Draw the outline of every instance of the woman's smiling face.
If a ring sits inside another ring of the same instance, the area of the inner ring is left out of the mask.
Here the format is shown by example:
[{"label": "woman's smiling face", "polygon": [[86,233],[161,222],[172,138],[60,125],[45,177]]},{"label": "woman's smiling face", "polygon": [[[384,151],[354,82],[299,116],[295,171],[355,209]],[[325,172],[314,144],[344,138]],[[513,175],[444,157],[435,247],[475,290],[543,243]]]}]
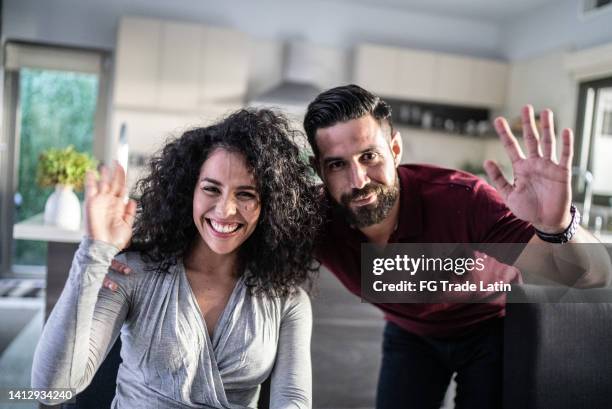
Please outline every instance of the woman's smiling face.
[{"label": "woman's smiling face", "polygon": [[200,238],[212,251],[218,254],[229,254],[235,252],[255,230],[261,210],[260,199],[253,174],[249,170],[245,159],[242,154],[229,151],[223,148],[216,148],[202,165],[194,191],[193,198],[193,219],[199,232]]}]

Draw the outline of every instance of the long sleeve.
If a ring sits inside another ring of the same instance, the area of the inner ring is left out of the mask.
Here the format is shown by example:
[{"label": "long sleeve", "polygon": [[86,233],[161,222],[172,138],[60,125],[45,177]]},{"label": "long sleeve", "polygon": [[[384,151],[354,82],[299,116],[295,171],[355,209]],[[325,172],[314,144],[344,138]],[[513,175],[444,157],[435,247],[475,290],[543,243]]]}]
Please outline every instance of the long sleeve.
[{"label": "long sleeve", "polygon": [[312,407],[312,375],[310,345],[312,326],[312,314],[309,296],[300,288],[299,291],[291,296],[282,318],[276,360],[271,379],[271,390],[270,409],[307,409]]},{"label": "long sleeve", "polygon": [[85,238],[81,243],[73,261],[69,276],[61,295],[46,323],[34,355],[32,371],[32,388],[75,388],[77,393],[86,388],[119,334],[122,325],[126,318],[129,308],[132,277],[115,274],[112,278],[119,285],[116,293],[101,286],[112,260],[119,250],[109,244]]}]

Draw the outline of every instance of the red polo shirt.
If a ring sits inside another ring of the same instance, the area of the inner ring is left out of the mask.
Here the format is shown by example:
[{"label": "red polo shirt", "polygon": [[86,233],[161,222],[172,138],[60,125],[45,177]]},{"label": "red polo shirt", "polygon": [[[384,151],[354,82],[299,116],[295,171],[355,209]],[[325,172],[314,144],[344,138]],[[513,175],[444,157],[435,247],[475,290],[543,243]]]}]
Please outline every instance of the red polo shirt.
[{"label": "red polo shirt", "polygon": [[[464,172],[424,165],[401,165],[398,169],[400,184],[400,209],[398,226],[388,242],[397,243],[527,243],[535,232],[529,223],[516,218],[505,205],[496,190],[481,179]],[[450,337],[464,334],[488,319],[505,316],[505,297],[501,295],[486,303],[424,304],[374,304],[384,311],[386,319],[415,334],[436,337]],[[359,230],[351,228],[342,217],[335,215],[330,208],[329,219],[316,250],[316,258],[339,278],[348,290],[357,295],[361,295],[360,247],[369,240]],[[515,282],[520,280],[520,275],[516,269],[508,269],[504,282]]]}]

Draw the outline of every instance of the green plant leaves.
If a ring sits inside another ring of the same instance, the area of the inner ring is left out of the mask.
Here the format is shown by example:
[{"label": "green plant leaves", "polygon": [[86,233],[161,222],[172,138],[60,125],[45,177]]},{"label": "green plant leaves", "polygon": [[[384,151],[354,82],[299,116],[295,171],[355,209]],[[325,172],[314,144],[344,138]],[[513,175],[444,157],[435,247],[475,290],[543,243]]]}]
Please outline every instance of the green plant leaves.
[{"label": "green plant leaves", "polygon": [[72,145],[62,149],[51,148],[46,150],[40,155],[37,170],[37,182],[42,187],[54,186],[58,184],[65,185],[72,185],[77,191],[82,190],[86,173],[89,170],[95,169],[97,161],[88,154],[76,151]]}]

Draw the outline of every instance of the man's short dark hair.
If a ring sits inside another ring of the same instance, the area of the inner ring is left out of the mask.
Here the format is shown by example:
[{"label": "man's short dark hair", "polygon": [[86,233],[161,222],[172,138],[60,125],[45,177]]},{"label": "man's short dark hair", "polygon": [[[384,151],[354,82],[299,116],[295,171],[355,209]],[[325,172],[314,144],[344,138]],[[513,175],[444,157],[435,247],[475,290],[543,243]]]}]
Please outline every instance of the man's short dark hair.
[{"label": "man's short dark hair", "polygon": [[338,123],[360,118],[368,114],[372,115],[381,125],[386,121],[389,126],[390,134],[393,135],[393,127],[391,119],[391,109],[389,105],[379,97],[356,85],[352,84],[341,86],[330,89],[320,94],[309,105],[304,120],[304,128],[315,157],[318,157],[319,154],[315,139],[317,130],[332,126]]}]

